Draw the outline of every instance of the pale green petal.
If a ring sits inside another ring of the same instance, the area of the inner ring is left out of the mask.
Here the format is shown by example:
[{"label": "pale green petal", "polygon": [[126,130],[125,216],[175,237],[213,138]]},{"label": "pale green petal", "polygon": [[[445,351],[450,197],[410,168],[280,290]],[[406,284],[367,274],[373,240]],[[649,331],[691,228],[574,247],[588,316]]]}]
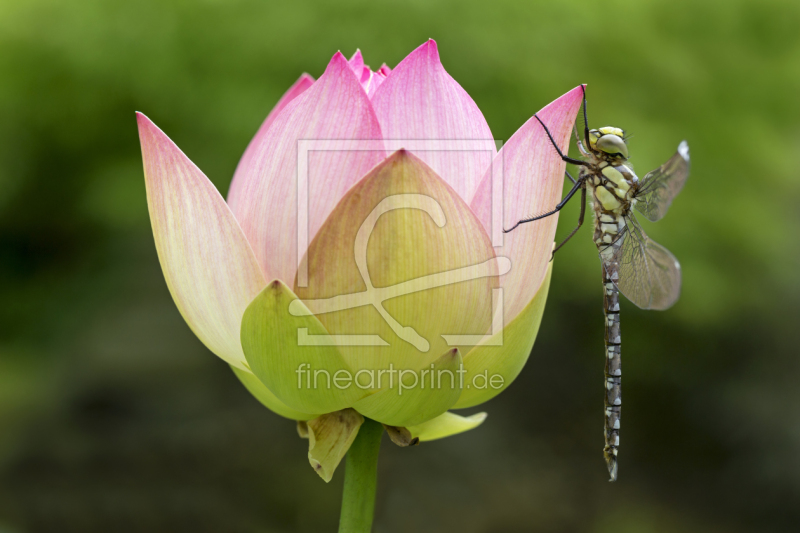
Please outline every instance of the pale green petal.
[{"label": "pale green petal", "polygon": [[[337,387],[335,379],[339,371],[343,377],[353,375],[335,346],[317,345],[300,345],[299,338],[305,332],[310,335],[327,335],[326,330],[313,315],[294,316],[289,313],[289,304],[297,298],[283,282],[275,279],[249,305],[242,320],[241,340],[244,353],[251,370],[274,395],[290,408],[307,413],[328,413],[348,407],[369,393],[351,384],[344,388]],[[303,310],[302,303],[298,302],[299,306]]]},{"label": "pale green petal", "polygon": [[[400,368],[417,370],[425,367],[451,348],[443,335],[482,335],[490,330],[492,311],[492,289],[498,286],[498,268],[491,242],[481,224],[463,200],[420,159],[402,149],[373,169],[343,197],[312,241],[303,264],[308,268],[308,285],[303,287],[295,280],[295,292],[332,335],[378,336],[383,340],[369,344],[339,346],[343,357],[354,370]],[[465,354],[469,345],[456,345]]]},{"label": "pale green petal", "polygon": [[397,372],[394,376],[384,374],[381,380],[382,390],[357,402],[353,407],[366,416],[389,426],[407,426],[421,423],[436,417],[455,404],[461,393],[461,357],[458,349],[452,349],[425,368],[418,371]]},{"label": "pale green petal", "polygon": [[194,333],[212,352],[233,366],[247,370],[240,342],[241,317],[248,304],[266,286],[266,266],[259,264],[238,222],[213,184],[159,128],[142,114],[137,113],[141,143],[148,204],[156,248],[168,288],[181,314]]},{"label": "pale green petal", "polygon": [[[453,408],[463,408],[475,406],[492,398],[501,392],[519,375],[531,352],[542,318],[549,288],[553,262],[550,262],[543,282],[539,290],[524,310],[503,329],[502,346],[491,346],[492,340],[475,347],[464,357],[464,368],[467,372],[465,376],[463,393]],[[502,376],[502,381],[497,377],[492,380],[493,376]]]},{"label": "pale green petal", "polygon": [[406,428],[416,437],[421,441],[429,441],[443,438],[465,432],[475,428],[483,423],[487,416],[485,412],[477,413],[467,417],[460,416],[448,411],[433,419],[418,425]]},{"label": "pale green petal", "polygon": [[253,374],[231,366],[235,374],[251,394],[260,402],[270,410],[279,415],[293,420],[304,421],[314,418],[319,415],[314,414],[310,414],[295,410],[287,406],[282,402]]},{"label": "pale green petal", "polygon": [[307,422],[309,445],[308,455],[310,464],[325,482],[329,482],[335,470],[353,443],[364,420],[363,416],[351,408],[323,415]]}]

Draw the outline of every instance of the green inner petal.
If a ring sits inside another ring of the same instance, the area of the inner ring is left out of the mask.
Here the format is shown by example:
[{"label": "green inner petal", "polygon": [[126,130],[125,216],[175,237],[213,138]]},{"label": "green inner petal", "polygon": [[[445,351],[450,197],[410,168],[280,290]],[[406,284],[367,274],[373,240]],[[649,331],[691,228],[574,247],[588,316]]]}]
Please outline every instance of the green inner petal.
[{"label": "green inner petal", "polygon": [[348,382],[336,378],[354,375],[343,359],[335,345],[316,345],[302,340],[305,334],[317,338],[326,336],[327,332],[320,322],[298,300],[293,307],[301,316],[293,316],[289,311],[290,304],[297,299],[293,292],[278,279],[268,285],[249,305],[243,317],[241,337],[243,349],[248,363],[255,376],[279,399],[290,408],[307,413],[328,413],[348,407],[370,393]]},{"label": "green inner petal", "polygon": [[443,413],[457,401],[461,393],[461,381],[459,372],[462,364],[460,353],[456,348],[447,352],[427,367],[417,371],[403,370],[394,375],[394,379],[387,385],[391,378],[384,375],[382,384],[383,390],[359,401],[354,406],[358,411],[368,417],[390,426],[408,426],[422,423]]}]

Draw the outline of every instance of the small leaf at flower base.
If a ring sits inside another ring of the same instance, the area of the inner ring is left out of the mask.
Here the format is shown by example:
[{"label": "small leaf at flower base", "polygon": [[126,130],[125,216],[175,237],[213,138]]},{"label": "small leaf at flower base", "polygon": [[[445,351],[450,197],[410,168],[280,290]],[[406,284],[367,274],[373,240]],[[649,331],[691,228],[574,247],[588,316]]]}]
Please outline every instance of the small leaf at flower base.
[{"label": "small leaf at flower base", "polygon": [[384,429],[392,442],[401,447],[405,447],[416,446],[419,442],[419,438],[414,437],[410,431],[406,427],[391,426],[383,424]]},{"label": "small leaf at flower base", "polygon": [[349,406],[370,393],[361,389],[352,382],[336,381],[337,373],[342,376],[354,376],[352,372],[342,358],[336,346],[326,345],[301,345],[299,341],[303,331],[311,336],[322,336],[328,334],[314,315],[294,316],[289,312],[289,304],[297,298],[292,291],[278,279],[269,284],[249,305],[242,320],[241,342],[250,369],[267,388],[282,402],[294,410],[309,413],[326,413],[339,410]]},{"label": "small leaf at flower base", "polygon": [[[369,418],[391,426],[408,426],[418,424],[436,417],[454,405],[461,394],[461,378],[458,372],[461,367],[461,357],[458,349],[451,349],[424,369],[416,371],[409,370],[398,372],[390,388],[386,388],[356,403],[353,407]],[[384,382],[388,380],[384,374]]]},{"label": "small leaf at flower base", "polygon": [[319,415],[305,413],[291,408],[287,406],[282,402],[254,375],[250,372],[231,366],[232,370],[242,383],[253,396],[266,407],[275,413],[283,417],[294,420],[302,421],[317,417]]},{"label": "small leaf at flower base", "polygon": [[357,435],[360,427],[364,421],[363,416],[353,409],[346,409],[323,415],[307,422],[309,445],[308,455],[311,466],[325,482],[329,482],[342,459],[346,454]]},{"label": "small leaf at flower base", "polygon": [[309,432],[308,425],[306,421],[298,420],[296,427],[299,437],[305,439],[309,439]]},{"label": "small leaf at flower base", "polygon": [[475,428],[483,423],[487,416],[485,412],[478,413],[465,417],[460,416],[448,411],[437,417],[421,424],[407,428],[410,433],[422,442],[436,440],[468,431]]},{"label": "small leaf at flower base", "polygon": [[490,340],[483,344],[474,347],[464,358],[464,368],[467,372],[464,377],[465,388],[454,408],[465,408],[477,405],[489,400],[504,390],[518,376],[528,359],[540,326],[548,293],[552,271],[552,260],[547,269],[544,281],[531,302],[510,324],[506,324],[503,330],[503,344],[498,346],[492,346]]}]

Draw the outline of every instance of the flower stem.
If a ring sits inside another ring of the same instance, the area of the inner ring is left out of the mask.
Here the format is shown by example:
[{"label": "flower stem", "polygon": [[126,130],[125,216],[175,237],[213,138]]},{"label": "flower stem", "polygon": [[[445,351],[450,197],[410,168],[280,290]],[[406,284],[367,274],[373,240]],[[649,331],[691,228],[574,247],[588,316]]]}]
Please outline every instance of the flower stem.
[{"label": "flower stem", "polygon": [[366,418],[346,456],[346,467],[344,483],[344,488],[339,527],[339,533],[370,533],[373,520],[377,479],[377,464],[383,429],[381,424],[373,420]]}]

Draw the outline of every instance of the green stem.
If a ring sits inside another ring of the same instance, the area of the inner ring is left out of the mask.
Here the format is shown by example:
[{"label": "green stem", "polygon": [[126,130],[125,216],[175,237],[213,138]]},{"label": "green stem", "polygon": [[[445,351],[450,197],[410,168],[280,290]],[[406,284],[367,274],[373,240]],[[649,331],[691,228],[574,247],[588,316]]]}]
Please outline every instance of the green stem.
[{"label": "green stem", "polygon": [[373,420],[366,418],[346,456],[346,467],[341,511],[339,527],[339,533],[370,533],[373,520],[377,479],[377,464],[383,428],[381,424]]}]

